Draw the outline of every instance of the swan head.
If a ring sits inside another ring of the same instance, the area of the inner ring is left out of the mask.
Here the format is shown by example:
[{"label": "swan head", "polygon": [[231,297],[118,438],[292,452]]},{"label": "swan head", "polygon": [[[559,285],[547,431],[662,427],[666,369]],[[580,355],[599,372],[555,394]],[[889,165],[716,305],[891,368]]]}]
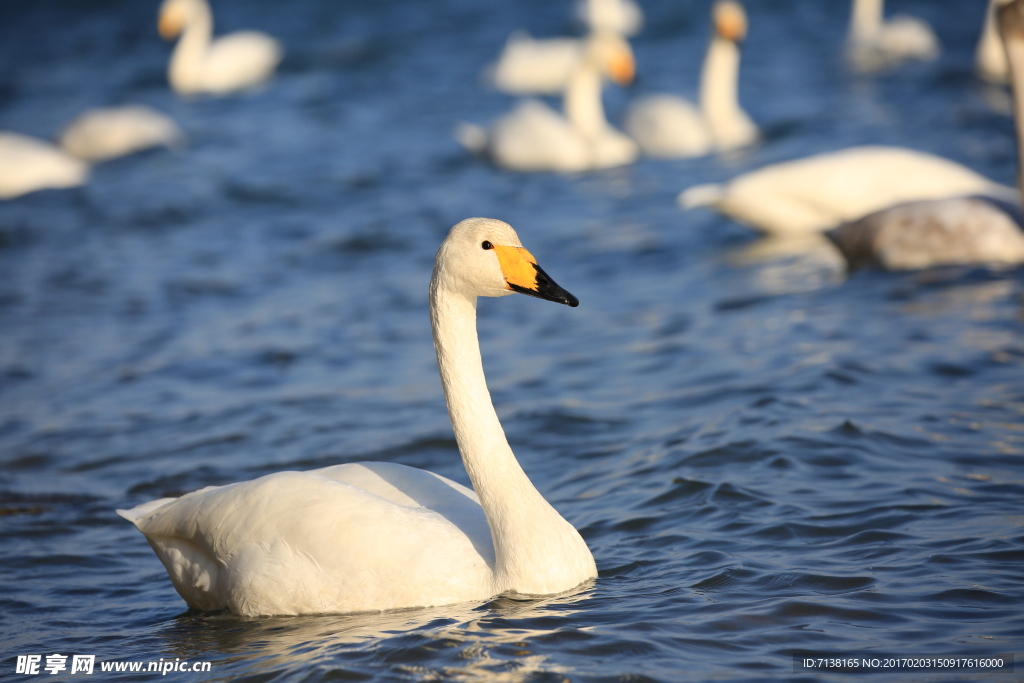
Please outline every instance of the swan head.
[{"label": "swan head", "polygon": [[607,32],[598,32],[588,39],[586,46],[585,61],[595,66],[600,72],[617,84],[623,86],[631,84],[635,76],[635,59],[628,41],[615,33]]},{"label": "swan head", "polygon": [[495,297],[508,295],[516,292],[574,307],[578,305],[578,299],[555,283],[540,267],[533,256],[522,245],[514,229],[503,221],[485,218],[470,218],[462,221],[452,228],[437,253],[431,285],[432,292],[441,289],[453,290],[472,297],[485,296]]},{"label": "swan head", "polygon": [[742,5],[734,0],[720,0],[714,5],[712,13],[714,29],[717,36],[732,42],[742,42],[747,34],[747,19],[745,11]]},{"label": "swan head", "polygon": [[158,32],[166,40],[171,40],[180,35],[198,8],[198,3],[194,0],[164,0],[159,11]]}]

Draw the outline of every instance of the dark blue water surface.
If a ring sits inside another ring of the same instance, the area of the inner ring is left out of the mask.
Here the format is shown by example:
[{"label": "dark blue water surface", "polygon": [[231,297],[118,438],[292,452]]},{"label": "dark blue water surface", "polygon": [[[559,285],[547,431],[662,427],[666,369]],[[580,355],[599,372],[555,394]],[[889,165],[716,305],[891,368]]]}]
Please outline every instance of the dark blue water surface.
[{"label": "dark blue water surface", "polygon": [[[941,59],[865,80],[848,76],[838,55],[849,8],[837,0],[751,0],[740,91],[743,104],[767,132],[763,145],[737,157],[661,162],[575,177],[507,174],[465,154],[450,137],[456,121],[489,121],[513,103],[481,85],[480,72],[514,28],[549,36],[571,30],[567,2],[215,0],[219,31],[258,28],[280,37],[289,52],[275,80],[256,92],[219,99],[179,100],[165,86],[166,45],[156,37],[156,1],[0,2],[0,128],[48,138],[87,106],[148,102],[181,122],[190,144],[101,164],[81,189],[42,192],[0,204],[0,609],[5,677],[19,654],[95,654],[98,661],[180,659],[212,662],[210,674],[168,674],[180,680],[310,681],[331,680],[847,680],[846,675],[793,674],[793,652],[1004,653],[1024,650],[1024,275],[951,268],[919,274],[844,273],[828,252],[776,254],[746,229],[706,211],[683,213],[673,203],[679,190],[784,159],[865,143],[897,144],[948,156],[1004,184],[1015,182],[1012,120],[991,105],[1006,94],[981,87],[971,64],[985,0],[892,0],[891,7],[932,21],[945,47]],[[571,595],[369,615],[254,619],[188,613],[143,537],[113,509],[277,471],[370,459],[424,467],[466,483],[446,414],[430,338],[426,290],[435,250],[452,224],[475,214],[507,219],[552,277],[582,300],[575,310],[520,296],[480,302],[482,345],[495,404],[526,472],[593,548],[601,578]],[[644,0],[649,26],[634,42],[642,80],[633,90],[607,92],[611,119],[641,91],[693,94],[708,31],[708,1]],[[970,674],[918,674],[898,680],[963,680]]]}]

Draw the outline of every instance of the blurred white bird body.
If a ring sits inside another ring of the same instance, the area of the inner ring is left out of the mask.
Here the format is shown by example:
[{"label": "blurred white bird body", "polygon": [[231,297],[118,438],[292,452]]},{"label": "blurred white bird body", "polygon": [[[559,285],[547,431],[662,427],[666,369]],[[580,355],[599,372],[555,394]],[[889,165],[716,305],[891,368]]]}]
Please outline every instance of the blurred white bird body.
[{"label": "blurred white bird body", "polygon": [[[487,69],[487,79],[496,89],[511,94],[559,94],[565,90],[576,65],[584,55],[586,39],[561,37],[557,38],[536,39],[521,31],[511,34],[496,62]],[[633,0],[581,0],[576,5],[577,16],[591,33],[612,33],[626,38],[640,31],[643,20],[642,12]]]},{"label": "blurred white bird body", "polygon": [[1008,68],[1006,54],[1002,39],[996,25],[995,15],[999,7],[1008,3],[1010,0],[989,0],[982,32],[976,51],[976,66],[978,74],[985,80],[997,84],[1007,83],[1008,78]]},{"label": "blurred white bird body", "polygon": [[640,99],[628,109],[624,128],[647,156],[674,158],[702,156],[716,148],[725,151],[749,145],[758,139],[758,129],[738,103],[738,77],[740,54],[738,42],[745,36],[747,28],[745,11],[740,3],[729,0],[719,0],[713,7],[713,34],[701,72],[699,109],[685,99],[672,95],[659,94]]},{"label": "blurred white bird body", "polygon": [[634,69],[632,53],[626,40],[612,34],[600,34],[588,39],[584,58],[576,65],[563,99],[564,115],[557,113],[541,102],[527,100],[501,118],[487,131],[477,126],[463,124],[456,129],[456,137],[470,151],[488,154],[498,166],[512,170],[574,172],[615,167],[631,163],[637,158],[638,150],[632,139],[608,125],[601,100],[602,78],[607,75],[617,82],[625,84],[632,80]]},{"label": "blurred white bird body", "polygon": [[59,143],[64,150],[78,158],[93,162],[115,158],[157,146],[174,146],[184,142],[184,135],[175,122],[167,116],[149,107],[140,104],[120,107],[94,109],[83,113],[64,129],[59,138]]},{"label": "blurred white bird body", "polygon": [[[852,268],[869,265],[891,270],[905,270],[947,265],[979,264],[1008,265],[1024,263],[1024,232],[1020,223],[1020,197],[1016,201],[1018,212],[1012,212],[1005,206],[985,197],[963,196],[944,199],[914,202],[883,209],[830,231],[826,234],[840,250]],[[1024,0],[1017,0],[998,11],[998,19],[1008,58],[1007,64],[1013,90],[1017,133],[1019,166],[1024,168],[1024,45]],[[1024,191],[1024,180],[1018,173],[1018,182]]]},{"label": "blurred white bird body", "polygon": [[506,439],[487,390],[476,329],[476,305],[478,296],[503,296],[516,291],[574,306],[579,302],[544,274],[508,224],[489,219],[468,219],[455,226],[439,250],[430,287],[430,311],[441,378],[456,439],[474,491],[430,472],[391,463],[345,464],[307,472],[280,472],[247,482],[203,489],[176,499],[160,499],[119,513],[142,531],[167,570],[176,589],[189,605],[200,610],[227,609],[242,616],[374,611],[484,600],[503,593],[539,595],[567,591],[597,576],[594,559],[579,533],[541,496],[520,467]]},{"label": "blurred white bird body", "polygon": [[15,133],[0,132],[0,199],[10,199],[39,190],[66,188],[82,185],[88,177],[88,165],[82,161],[65,153],[47,142]]},{"label": "blurred white bird body", "polygon": [[936,58],[939,53],[939,43],[934,33],[927,23],[919,19],[903,15],[898,15],[887,20],[883,19],[883,0],[853,0],[850,30],[846,46],[848,62],[854,70],[864,72],[878,71],[908,60],[928,61]]},{"label": "blurred white bird body", "polygon": [[212,40],[213,24],[212,12],[206,0],[164,0],[160,10],[159,28],[161,35],[168,39],[181,35],[172,53],[168,69],[168,78],[174,90],[180,94],[193,95],[202,93],[223,94],[251,88],[270,78],[281,59],[283,52],[279,42],[266,34],[253,31],[240,31]]},{"label": "blurred white bird body", "polygon": [[1006,200],[1016,200],[1017,191],[989,180],[959,164],[933,155],[897,147],[863,146],[772,165],[738,176],[726,183],[691,187],[679,195],[679,202],[685,208],[708,206],[746,225],[769,234],[792,235],[823,231],[881,209],[906,202],[962,195],[984,195]]}]

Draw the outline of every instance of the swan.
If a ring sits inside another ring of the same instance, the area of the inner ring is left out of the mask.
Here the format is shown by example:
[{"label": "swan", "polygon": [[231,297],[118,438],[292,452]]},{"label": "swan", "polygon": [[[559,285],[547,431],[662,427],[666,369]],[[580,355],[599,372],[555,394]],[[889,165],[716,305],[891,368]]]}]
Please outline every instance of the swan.
[{"label": "swan", "polygon": [[557,285],[537,264],[509,224],[493,219],[469,218],[454,226],[438,250],[428,293],[434,343],[450,419],[472,489],[430,472],[397,464],[376,462],[343,464],[305,472],[278,472],[247,482],[205,488],[181,497],[156,500],[118,513],[136,525],[161,559],[177,591],[191,607],[203,610],[223,609],[245,616],[368,611],[433,606],[488,599],[503,593],[538,595],[564,592],[597,577],[595,561],[583,538],[537,491],[515,458],[492,405],[483,370],[476,328],[476,305],[479,296],[503,296],[517,292],[575,307],[579,300]]},{"label": "swan", "polygon": [[63,130],[59,137],[59,144],[68,153],[81,159],[92,162],[115,158],[153,147],[179,145],[184,139],[184,134],[173,120],[152,108],[142,105],[130,105],[119,107],[91,109],[81,114]]},{"label": "swan", "polygon": [[728,150],[748,145],[756,141],[758,129],[738,104],[737,85],[740,53],[738,44],[745,37],[747,26],[745,11],[740,3],[733,0],[720,0],[713,5],[712,18],[714,31],[702,69],[700,89],[700,109],[682,98],[665,94],[649,96],[638,101],[628,110],[624,128],[647,156],[670,158],[703,156],[713,149]]},{"label": "swan", "polygon": [[[511,94],[559,94],[566,88],[574,68],[584,54],[586,39],[562,37],[536,40],[520,30],[511,34],[496,62],[485,71],[485,79],[498,90]],[[642,11],[632,0],[580,0],[576,7],[577,18],[593,33],[612,33],[625,37],[633,36],[639,31],[643,21]]]},{"label": "swan", "polygon": [[10,199],[42,189],[75,187],[84,184],[88,175],[88,164],[67,154],[51,144],[31,137],[9,132],[0,132],[0,199]]},{"label": "swan", "polygon": [[168,78],[173,89],[184,96],[205,93],[223,94],[250,88],[270,78],[282,57],[282,49],[278,41],[263,33],[251,31],[236,32],[211,41],[213,26],[212,12],[206,0],[164,0],[160,8],[158,28],[161,36],[168,40],[181,36],[172,54],[168,70]]},{"label": "swan", "polygon": [[723,184],[698,185],[683,191],[677,199],[683,208],[709,207],[757,230],[773,235],[795,235],[823,231],[881,209],[906,202],[962,195],[982,195],[1015,202],[1018,194],[1015,189],[995,183],[959,164],[933,155],[899,147],[877,146],[861,146],[771,165],[739,176]]},{"label": "swan", "polygon": [[643,25],[644,18],[641,8],[634,0],[579,0],[576,4],[576,15],[578,20],[592,32],[599,32],[604,31],[613,32],[624,37],[632,37],[639,33]]},{"label": "swan", "polygon": [[976,66],[979,76],[989,82],[997,84],[1005,83],[1008,77],[1006,53],[995,22],[996,11],[1010,0],[989,0],[982,32],[976,51]]},{"label": "swan", "polygon": [[903,15],[899,15],[883,21],[883,0],[853,0],[850,29],[847,41],[846,57],[852,68],[860,72],[871,72],[887,68],[908,60],[930,61],[939,55],[939,43],[932,29],[923,20]]},{"label": "swan", "polygon": [[[895,206],[867,216],[826,233],[844,255],[851,268],[869,265],[891,270],[908,270],[944,265],[975,264],[1024,264],[1024,239],[1019,214],[998,203],[979,197],[954,197]],[[1024,168],[1024,50],[1024,0],[1018,0],[998,10],[998,22],[1006,47],[1013,94],[1020,168]],[[1018,182],[1024,192],[1024,178],[1019,177]]]},{"label": "swan", "polygon": [[456,138],[469,150],[476,153],[487,153],[500,167],[520,171],[547,171],[573,172],[614,167],[632,163],[638,157],[638,149],[632,140],[608,124],[601,100],[602,76],[606,75],[617,83],[624,85],[633,80],[635,64],[628,42],[614,34],[604,33],[591,36],[587,41],[583,58],[576,65],[563,99],[564,117],[539,101],[528,100],[497,121],[489,131],[470,124],[460,124],[456,130]]}]

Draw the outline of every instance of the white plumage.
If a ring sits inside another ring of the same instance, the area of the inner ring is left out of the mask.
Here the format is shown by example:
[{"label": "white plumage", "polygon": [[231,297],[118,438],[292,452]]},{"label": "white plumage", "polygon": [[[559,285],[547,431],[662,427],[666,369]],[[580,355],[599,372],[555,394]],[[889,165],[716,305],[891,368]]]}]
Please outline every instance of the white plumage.
[{"label": "white plumage", "polygon": [[884,0],[853,0],[851,21],[846,50],[847,59],[853,69],[862,72],[872,72],[888,68],[909,60],[929,61],[936,58],[940,51],[938,39],[927,23],[914,17],[899,15],[883,20]]},{"label": "white plumage", "polygon": [[178,593],[194,608],[205,610],[226,608],[240,615],[294,614],[367,611],[438,605],[486,599],[502,593],[550,594],[569,590],[597,576],[593,557],[579,533],[544,500],[516,461],[493,408],[484,377],[476,331],[476,297],[501,296],[517,291],[571,305],[578,302],[546,276],[509,225],[490,219],[467,219],[454,227],[438,252],[430,288],[430,308],[441,378],[459,450],[476,492],[438,475],[397,464],[379,463],[344,464],[307,472],[280,472],[247,482],[203,489],[176,499],[161,499],[119,513],[142,531],[164,565]]},{"label": "white plumage", "polygon": [[185,135],[172,119],[152,108],[142,105],[130,105],[119,107],[92,109],[81,114],[63,130],[59,137],[59,143],[64,150],[78,158],[93,162],[115,158],[158,146],[173,146],[183,143]]},{"label": "white plumage", "polygon": [[0,132],[0,199],[10,199],[42,189],[75,187],[84,184],[88,175],[88,165],[82,161],[69,155],[47,142],[15,133]]}]

